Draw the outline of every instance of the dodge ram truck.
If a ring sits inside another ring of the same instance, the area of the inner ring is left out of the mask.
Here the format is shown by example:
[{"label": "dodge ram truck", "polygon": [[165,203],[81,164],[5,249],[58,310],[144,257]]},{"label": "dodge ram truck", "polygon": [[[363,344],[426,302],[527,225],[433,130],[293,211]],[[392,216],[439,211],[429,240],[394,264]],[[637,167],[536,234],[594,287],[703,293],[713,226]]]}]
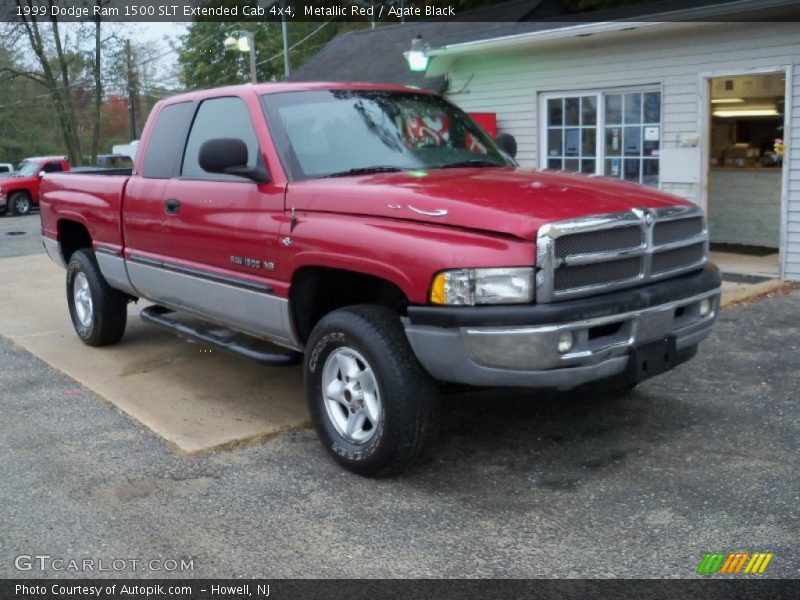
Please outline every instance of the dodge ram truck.
[{"label": "dodge ram truck", "polygon": [[586,383],[588,388],[626,390],[691,358],[712,327],[719,307],[720,275],[708,261],[708,236],[705,216],[695,204],[655,189],[601,177],[555,171],[524,169],[461,110],[436,94],[414,88],[360,84],[284,83],[231,87],[193,92],[158,102],[147,121],[132,171],[51,174],[44,178],[41,212],[45,248],[51,259],[65,267],[69,315],[79,338],[91,347],[115,344],[124,336],[128,303],[142,298],[150,304],[140,312],[144,320],[271,365],[303,364],[305,392],[312,420],[325,449],[345,468],[368,477],[399,473],[430,451],[441,422],[439,397],[446,384],[569,389]]},{"label": "dodge ram truck", "polygon": [[26,157],[20,164],[18,170],[13,172],[9,177],[0,180],[0,210],[4,209],[8,215],[27,215],[35,207],[39,205],[41,181],[45,174],[56,172],[69,171],[70,165],[65,156]]}]

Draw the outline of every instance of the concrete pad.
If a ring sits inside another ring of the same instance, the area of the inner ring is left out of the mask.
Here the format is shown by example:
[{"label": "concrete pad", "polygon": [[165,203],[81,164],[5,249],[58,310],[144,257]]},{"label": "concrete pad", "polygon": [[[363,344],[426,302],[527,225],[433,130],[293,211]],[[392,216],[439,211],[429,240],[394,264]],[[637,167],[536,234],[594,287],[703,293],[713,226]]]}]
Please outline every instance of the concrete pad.
[{"label": "concrete pad", "polygon": [[138,312],[146,304],[130,305],[128,327],[121,344],[104,348],[91,348],[79,341],[72,328],[66,301],[64,284],[65,272],[41,254],[0,260],[0,272],[3,282],[0,334],[82,383],[184,452],[195,453],[254,439],[267,438],[287,429],[306,426],[308,417],[304,399],[301,367],[272,368],[184,339],[141,321]]},{"label": "concrete pad", "polygon": [[795,286],[788,282],[777,279],[773,279],[755,284],[750,284],[727,282],[723,281],[722,290],[721,307],[725,308],[729,306],[753,300],[780,290],[791,289]]},{"label": "concrete pad", "polygon": [[776,279],[779,277],[779,255],[777,252],[763,256],[759,256],[740,253],[716,251],[712,250],[710,253],[710,261],[719,267],[723,273],[732,273],[765,277]]}]

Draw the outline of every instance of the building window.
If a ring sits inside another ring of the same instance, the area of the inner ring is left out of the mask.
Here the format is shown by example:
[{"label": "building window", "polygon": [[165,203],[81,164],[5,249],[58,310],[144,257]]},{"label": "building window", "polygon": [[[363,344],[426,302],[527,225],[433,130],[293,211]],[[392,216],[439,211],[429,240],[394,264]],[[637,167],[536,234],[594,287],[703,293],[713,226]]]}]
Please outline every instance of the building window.
[{"label": "building window", "polygon": [[561,170],[597,174],[652,186],[659,186],[659,160],[661,133],[661,92],[652,90],[635,91],[548,95],[543,98],[544,130],[542,145],[544,149],[540,163],[542,167]]}]

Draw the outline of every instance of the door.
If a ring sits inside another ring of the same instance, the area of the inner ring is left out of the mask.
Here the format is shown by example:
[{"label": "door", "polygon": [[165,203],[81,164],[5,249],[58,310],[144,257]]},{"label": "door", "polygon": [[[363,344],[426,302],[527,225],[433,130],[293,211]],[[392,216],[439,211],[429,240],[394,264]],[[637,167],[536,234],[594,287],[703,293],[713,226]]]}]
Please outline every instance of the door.
[{"label": "door", "polygon": [[292,340],[286,300],[277,296],[279,254],[278,235],[284,212],[285,186],[272,183],[260,184],[242,177],[209,173],[199,166],[199,152],[203,142],[216,138],[237,138],[246,142],[250,166],[264,161],[253,125],[252,118],[264,118],[259,113],[251,114],[245,102],[239,97],[209,98],[199,103],[187,139],[178,177],[166,181],[161,198],[162,206],[161,282],[158,286],[158,300],[168,306],[183,308],[220,323],[245,332],[286,343]]},{"label": "door", "polygon": [[713,260],[727,273],[774,278],[779,276],[781,233],[783,209],[782,199],[785,193],[784,154],[787,96],[786,71],[774,71],[707,78],[704,112],[707,116],[707,141],[705,152],[706,203]]}]

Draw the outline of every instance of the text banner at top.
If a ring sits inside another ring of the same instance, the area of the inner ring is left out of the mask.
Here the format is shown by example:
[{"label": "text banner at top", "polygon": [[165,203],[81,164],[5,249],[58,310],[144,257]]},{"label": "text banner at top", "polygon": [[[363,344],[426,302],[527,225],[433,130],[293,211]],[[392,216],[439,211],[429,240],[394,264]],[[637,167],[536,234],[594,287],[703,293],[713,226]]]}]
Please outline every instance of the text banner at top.
[{"label": "text banner at top", "polygon": [[579,3],[557,0],[357,0],[3,0],[0,7],[0,21],[17,22],[28,20],[47,21],[55,18],[60,21],[159,22],[226,21],[234,22],[325,21],[331,20],[388,24],[416,21],[494,22],[520,22],[697,21],[715,21],[722,22],[745,21],[777,22],[800,21],[800,1],[694,0],[690,2],[671,2],[668,10],[660,0],[641,0],[637,3],[614,9],[572,12]]}]

